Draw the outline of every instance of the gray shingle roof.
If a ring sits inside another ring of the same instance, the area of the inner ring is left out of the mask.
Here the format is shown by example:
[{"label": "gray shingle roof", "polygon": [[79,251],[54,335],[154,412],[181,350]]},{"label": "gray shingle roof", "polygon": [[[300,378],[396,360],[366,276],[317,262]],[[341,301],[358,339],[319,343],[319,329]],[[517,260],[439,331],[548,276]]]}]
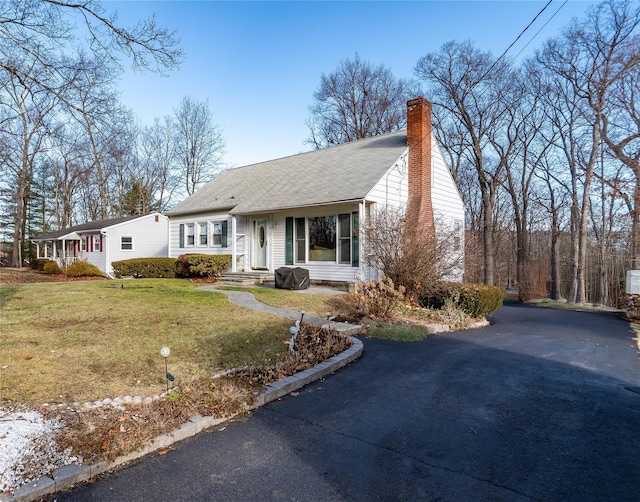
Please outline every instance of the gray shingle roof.
[{"label": "gray shingle roof", "polygon": [[129,216],[117,218],[98,220],[58,230],[47,233],[32,239],[33,241],[56,240],[77,232],[97,232],[101,230],[124,222],[142,217],[142,215],[136,215],[134,216]]},{"label": "gray shingle roof", "polygon": [[242,167],[227,170],[169,211],[168,215],[173,215],[211,211],[228,211],[234,214],[246,214],[333,203],[344,201],[362,200],[407,148],[406,131],[400,131],[310,152]]}]

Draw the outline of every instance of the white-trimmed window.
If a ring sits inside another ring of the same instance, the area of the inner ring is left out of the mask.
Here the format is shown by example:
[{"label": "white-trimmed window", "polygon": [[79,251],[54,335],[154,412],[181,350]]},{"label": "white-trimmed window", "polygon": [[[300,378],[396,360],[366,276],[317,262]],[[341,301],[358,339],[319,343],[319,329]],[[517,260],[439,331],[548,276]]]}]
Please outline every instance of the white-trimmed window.
[{"label": "white-trimmed window", "polygon": [[85,238],[83,236],[80,240],[80,251],[82,252],[86,252],[87,250],[87,242]]},{"label": "white-trimmed window", "polygon": [[195,225],[192,223],[186,225],[186,245],[189,246],[194,246],[195,244]]},{"label": "white-trimmed window", "polygon": [[91,249],[95,252],[99,252],[100,250],[100,237],[99,235],[95,235],[94,237],[93,235],[93,249]]},{"label": "white-trimmed window", "polygon": [[354,225],[357,225],[357,213],[344,213],[344,214],[310,217],[297,217],[288,219],[286,234],[286,260],[287,264],[313,262],[331,262],[355,266],[359,263],[357,251],[357,235],[354,235]]},{"label": "white-trimmed window", "polygon": [[121,251],[133,251],[133,236],[123,236],[125,235],[121,236],[121,245],[120,247]]},{"label": "white-trimmed window", "polygon": [[200,246],[207,246],[208,244],[208,223],[204,222],[205,223],[200,223],[198,224],[199,230],[199,241],[198,241]]},{"label": "white-trimmed window", "polygon": [[211,224],[212,232],[212,246],[222,246],[222,242],[223,226],[222,222],[214,222]]}]

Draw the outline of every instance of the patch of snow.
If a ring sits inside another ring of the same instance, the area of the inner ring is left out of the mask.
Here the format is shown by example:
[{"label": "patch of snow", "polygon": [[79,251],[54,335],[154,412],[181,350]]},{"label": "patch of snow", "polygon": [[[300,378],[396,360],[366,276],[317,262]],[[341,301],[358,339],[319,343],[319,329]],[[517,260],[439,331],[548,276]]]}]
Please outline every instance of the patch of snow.
[{"label": "patch of snow", "polygon": [[71,455],[71,450],[61,451],[55,441],[55,436],[62,426],[61,421],[54,419],[46,419],[39,413],[35,411],[6,409],[0,408],[0,493],[13,492],[23,484],[51,474],[55,469],[73,463],[79,463],[77,458]]}]

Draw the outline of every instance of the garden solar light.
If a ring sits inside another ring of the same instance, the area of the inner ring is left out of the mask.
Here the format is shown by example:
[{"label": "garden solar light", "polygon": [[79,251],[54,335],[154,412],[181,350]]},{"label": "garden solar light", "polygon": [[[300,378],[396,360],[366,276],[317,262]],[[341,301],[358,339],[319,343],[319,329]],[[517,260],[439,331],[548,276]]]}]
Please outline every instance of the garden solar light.
[{"label": "garden solar light", "polygon": [[168,372],[167,358],[168,358],[170,354],[170,350],[169,347],[163,346],[160,351],[160,355],[164,358],[165,362],[165,373],[166,379],[167,393],[169,390],[169,381],[173,382],[176,379],[173,375]]},{"label": "garden solar light", "polygon": [[290,327],[289,330],[291,337],[289,344],[289,352],[294,353],[295,353],[295,346],[296,338],[299,332],[300,328],[300,321],[295,321],[295,325]]}]

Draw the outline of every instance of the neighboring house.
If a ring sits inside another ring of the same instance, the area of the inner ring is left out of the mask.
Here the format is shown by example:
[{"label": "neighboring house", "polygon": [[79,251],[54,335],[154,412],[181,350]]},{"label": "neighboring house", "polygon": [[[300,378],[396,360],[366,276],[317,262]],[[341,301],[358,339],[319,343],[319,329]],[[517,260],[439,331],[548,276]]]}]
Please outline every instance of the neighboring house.
[{"label": "neighboring house", "polygon": [[[437,234],[440,228],[454,229],[456,236],[451,239],[452,252],[464,253],[464,204],[431,129],[431,104],[422,97],[407,102],[407,130],[383,135],[279,159],[227,170],[168,212],[170,220],[169,239],[169,256],[174,257],[187,253],[228,254],[232,256],[232,272],[259,270],[273,272],[283,265],[308,269],[311,281],[347,282],[379,277],[379,271],[366,266],[362,229],[377,210],[386,207],[406,208],[411,226],[421,232],[433,232],[434,220]],[[461,281],[463,271],[461,267],[449,279]]]},{"label": "neighboring house", "polygon": [[67,266],[75,260],[85,260],[95,265],[106,275],[112,276],[112,262],[135,258],[168,257],[168,237],[169,221],[167,217],[159,213],[147,214],[95,221],[48,233],[33,239],[37,246],[37,257],[55,260],[62,266]]}]

